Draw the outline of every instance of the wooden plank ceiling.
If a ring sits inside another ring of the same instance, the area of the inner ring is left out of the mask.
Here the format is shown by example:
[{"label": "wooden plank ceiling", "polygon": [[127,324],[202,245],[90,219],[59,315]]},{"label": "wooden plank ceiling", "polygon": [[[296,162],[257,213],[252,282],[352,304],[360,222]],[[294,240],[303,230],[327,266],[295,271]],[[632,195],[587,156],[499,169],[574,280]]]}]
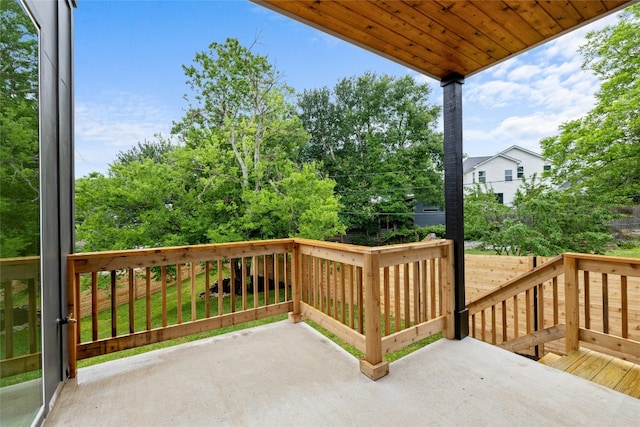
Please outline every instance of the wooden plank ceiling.
[{"label": "wooden plank ceiling", "polygon": [[470,0],[444,1],[397,0],[373,1],[353,0],[349,1],[323,0],[252,0],[257,3],[414,69],[439,80],[454,73],[467,77],[521,52],[631,4],[634,0],[591,0],[575,1],[543,0],[497,1]]}]

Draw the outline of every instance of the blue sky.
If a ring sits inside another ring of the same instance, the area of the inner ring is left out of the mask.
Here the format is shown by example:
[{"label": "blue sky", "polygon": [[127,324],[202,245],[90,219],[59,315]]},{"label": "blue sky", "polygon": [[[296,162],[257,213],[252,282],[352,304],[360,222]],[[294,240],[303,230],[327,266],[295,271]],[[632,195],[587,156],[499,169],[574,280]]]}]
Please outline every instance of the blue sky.
[{"label": "blue sky", "polygon": [[[286,83],[298,91],[326,86],[332,88],[341,78],[361,75],[368,71],[396,76],[410,75],[432,86],[431,103],[441,105],[442,94],[439,82],[259,6],[242,0],[224,1],[124,1],[80,0],[74,16],[75,60],[75,148],[76,178],[94,171],[106,173],[117,153],[157,134],[168,137],[172,122],[181,119],[186,104],[182,96],[188,91],[181,65],[191,64],[196,52],[205,51],[211,42],[224,42],[227,37],[237,38],[248,47],[257,40],[254,51],[267,56],[285,76]],[[466,79],[463,89],[464,129],[464,152],[471,156],[490,155],[516,144],[538,152],[540,139],[555,134],[561,123],[584,115],[593,105],[599,82],[590,74],[581,70],[582,59],[577,52],[586,32],[615,22],[615,17],[610,16]]]}]

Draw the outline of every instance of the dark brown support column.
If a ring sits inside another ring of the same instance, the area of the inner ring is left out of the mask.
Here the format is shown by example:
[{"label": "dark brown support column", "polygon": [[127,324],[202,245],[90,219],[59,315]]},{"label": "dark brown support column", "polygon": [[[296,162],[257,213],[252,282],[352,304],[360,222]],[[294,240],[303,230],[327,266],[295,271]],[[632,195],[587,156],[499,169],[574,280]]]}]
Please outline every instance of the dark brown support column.
[{"label": "dark brown support column", "polygon": [[469,335],[469,329],[468,312],[465,301],[464,234],[463,195],[463,180],[462,159],[463,155],[462,88],[464,77],[455,73],[442,79],[441,84],[443,91],[444,151],[445,185],[446,237],[454,241],[455,285],[455,339],[461,339]]}]

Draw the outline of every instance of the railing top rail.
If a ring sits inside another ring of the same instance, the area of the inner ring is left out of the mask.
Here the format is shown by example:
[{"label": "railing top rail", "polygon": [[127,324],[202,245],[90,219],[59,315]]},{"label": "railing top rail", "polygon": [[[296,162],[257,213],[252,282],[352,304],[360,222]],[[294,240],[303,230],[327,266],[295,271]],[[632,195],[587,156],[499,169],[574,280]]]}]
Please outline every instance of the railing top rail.
[{"label": "railing top rail", "polygon": [[447,245],[453,244],[453,240],[441,239],[440,240],[436,240],[417,242],[404,244],[400,244],[385,246],[379,246],[370,248],[372,253],[376,253],[385,254],[390,253],[403,252],[427,248],[440,247],[449,246]]},{"label": "railing top rail", "polygon": [[370,253],[371,247],[342,243],[337,242],[319,241],[310,239],[300,238],[294,238],[293,241],[297,244],[307,246],[311,246],[317,248],[329,249],[334,250],[340,250],[351,253],[362,254]]},{"label": "railing top rail", "polygon": [[84,259],[125,256],[138,255],[151,255],[161,253],[177,253],[187,251],[193,252],[209,250],[213,248],[228,248],[270,246],[285,244],[292,244],[295,240],[292,238],[283,239],[261,240],[235,242],[217,243],[193,245],[174,246],[170,247],[148,248],[120,250],[91,252],[83,252],[71,254],[67,258],[71,260],[80,258]]},{"label": "railing top rail", "polygon": [[20,257],[0,259],[0,281],[19,280],[30,279],[39,277],[40,273],[40,256],[28,256],[26,257]]},{"label": "railing top rail", "polygon": [[72,254],[68,256],[68,261],[74,264],[76,273],[106,270],[113,270],[131,268],[137,268],[153,266],[228,258],[243,257],[291,251],[294,243],[294,239],[278,239],[199,245],[158,248]]},{"label": "railing top rail", "polygon": [[294,241],[299,244],[322,248],[333,249],[338,249],[352,253],[367,254],[382,254],[399,252],[403,252],[409,250],[446,246],[452,244],[452,240],[448,240],[444,239],[418,242],[383,246],[370,247],[334,242],[319,241],[299,238],[295,238]]},{"label": "railing top rail", "polygon": [[620,257],[616,256],[600,255],[591,254],[571,253],[565,253],[564,256],[574,258],[580,260],[585,260],[602,262],[607,263],[625,263],[635,265],[640,265],[640,258]]}]

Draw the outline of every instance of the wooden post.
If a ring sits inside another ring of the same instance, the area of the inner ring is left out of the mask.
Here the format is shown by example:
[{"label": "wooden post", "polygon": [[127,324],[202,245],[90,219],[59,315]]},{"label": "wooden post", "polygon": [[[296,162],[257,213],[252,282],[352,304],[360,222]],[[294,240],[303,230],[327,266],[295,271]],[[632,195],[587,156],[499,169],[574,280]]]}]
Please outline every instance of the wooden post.
[{"label": "wooden post", "polygon": [[564,256],[565,303],[566,321],[566,329],[565,344],[567,353],[579,349],[579,295],[578,278],[577,259],[566,254]]},{"label": "wooden post", "polygon": [[364,255],[363,278],[365,317],[365,358],[360,361],[360,368],[361,372],[373,380],[377,380],[389,373],[389,363],[382,360],[382,356],[380,320],[380,279],[379,254],[374,254],[368,253]]},{"label": "wooden post", "polygon": [[455,288],[455,338],[461,339],[469,335],[469,321],[465,298],[464,240],[463,189],[463,178],[462,161],[463,157],[462,88],[464,77],[454,72],[442,80],[444,106],[443,111],[444,135],[445,201],[446,220],[446,238],[454,241],[454,255],[453,262],[455,266],[454,284]]},{"label": "wooden post", "polygon": [[[298,243],[294,243],[292,254],[291,272],[292,284],[292,289],[293,311],[288,314],[288,317],[291,322],[296,323],[301,322],[303,319],[300,306],[302,293],[302,256],[300,252]],[[286,273],[285,275],[285,283],[286,281]]]}]

